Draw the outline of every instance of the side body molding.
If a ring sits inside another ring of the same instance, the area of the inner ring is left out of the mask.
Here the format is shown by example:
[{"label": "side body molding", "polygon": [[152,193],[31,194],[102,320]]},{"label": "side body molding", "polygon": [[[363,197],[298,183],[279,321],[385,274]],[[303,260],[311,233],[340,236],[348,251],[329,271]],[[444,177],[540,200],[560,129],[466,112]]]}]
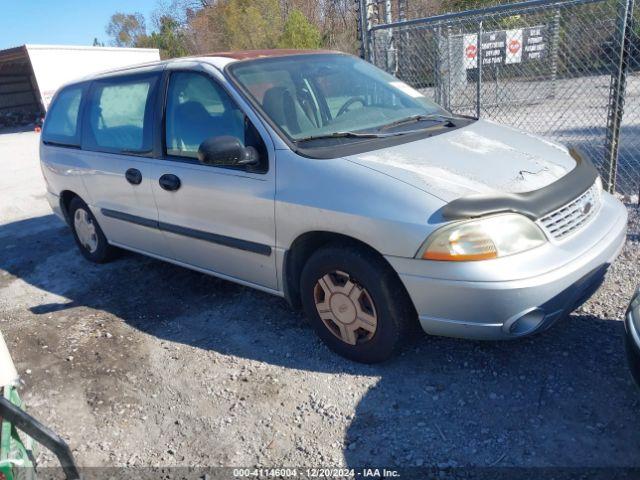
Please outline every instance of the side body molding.
[{"label": "side body molding", "polygon": [[180,226],[132,215],[117,211],[102,208],[101,213],[105,216],[147,227],[162,230],[173,233],[238,249],[270,257],[272,250],[271,246],[263,244],[203,231]]}]

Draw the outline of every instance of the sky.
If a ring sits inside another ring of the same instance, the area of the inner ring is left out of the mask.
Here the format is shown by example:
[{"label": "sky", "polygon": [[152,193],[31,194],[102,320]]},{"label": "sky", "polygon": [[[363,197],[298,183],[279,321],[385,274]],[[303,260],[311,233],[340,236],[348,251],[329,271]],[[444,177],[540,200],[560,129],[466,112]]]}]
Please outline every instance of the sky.
[{"label": "sky", "polygon": [[157,0],[0,0],[0,49],[13,47],[28,43],[37,44],[57,44],[92,45],[94,37],[108,45],[109,41],[105,28],[112,14],[118,11],[128,13],[139,12],[145,15],[148,30],[151,22],[150,15],[157,5]]}]

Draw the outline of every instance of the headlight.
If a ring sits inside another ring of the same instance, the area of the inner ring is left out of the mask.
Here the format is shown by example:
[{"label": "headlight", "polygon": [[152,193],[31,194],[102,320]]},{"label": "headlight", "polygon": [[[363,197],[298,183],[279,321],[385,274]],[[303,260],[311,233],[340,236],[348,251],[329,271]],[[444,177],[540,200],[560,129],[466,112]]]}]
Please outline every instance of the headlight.
[{"label": "headlight", "polygon": [[473,261],[491,259],[519,253],[540,246],[547,241],[545,235],[535,223],[522,215],[509,213],[454,223],[438,229],[429,236],[417,254],[417,258],[429,260],[452,261]]}]

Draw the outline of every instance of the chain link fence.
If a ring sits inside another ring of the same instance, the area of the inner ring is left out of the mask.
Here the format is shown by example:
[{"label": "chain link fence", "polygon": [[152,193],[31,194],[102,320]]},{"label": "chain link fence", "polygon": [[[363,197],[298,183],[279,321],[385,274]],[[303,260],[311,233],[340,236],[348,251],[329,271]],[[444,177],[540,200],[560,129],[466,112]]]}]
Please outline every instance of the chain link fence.
[{"label": "chain link fence", "polygon": [[451,111],[490,119],[579,148],[597,165],[609,189],[628,196],[637,195],[640,187],[640,15],[632,0],[531,0],[421,18],[412,18],[426,10],[426,2],[411,8],[411,0],[360,1],[360,21],[369,27],[362,30],[363,54],[369,61],[399,77]]}]

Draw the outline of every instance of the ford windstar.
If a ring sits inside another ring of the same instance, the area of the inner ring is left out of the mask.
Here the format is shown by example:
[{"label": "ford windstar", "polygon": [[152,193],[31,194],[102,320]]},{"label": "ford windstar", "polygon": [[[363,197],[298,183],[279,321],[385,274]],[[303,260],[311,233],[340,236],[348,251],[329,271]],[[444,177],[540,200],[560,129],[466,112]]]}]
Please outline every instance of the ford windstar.
[{"label": "ford windstar", "polygon": [[604,190],[594,165],[577,151],[516,129],[448,112],[405,83],[356,57],[335,52],[274,50],[234,52],[171,60],[98,74],[63,87],[55,95],[43,127],[40,156],[51,208],[70,225],[80,252],[90,261],[101,263],[110,259],[117,248],[124,248],[285,297],[294,306],[302,308],[319,336],[333,351],[359,362],[376,362],[390,357],[418,324],[428,334],[480,339],[511,339],[542,331],[583,303],[598,286],[625,241],[627,213],[623,205]]}]

